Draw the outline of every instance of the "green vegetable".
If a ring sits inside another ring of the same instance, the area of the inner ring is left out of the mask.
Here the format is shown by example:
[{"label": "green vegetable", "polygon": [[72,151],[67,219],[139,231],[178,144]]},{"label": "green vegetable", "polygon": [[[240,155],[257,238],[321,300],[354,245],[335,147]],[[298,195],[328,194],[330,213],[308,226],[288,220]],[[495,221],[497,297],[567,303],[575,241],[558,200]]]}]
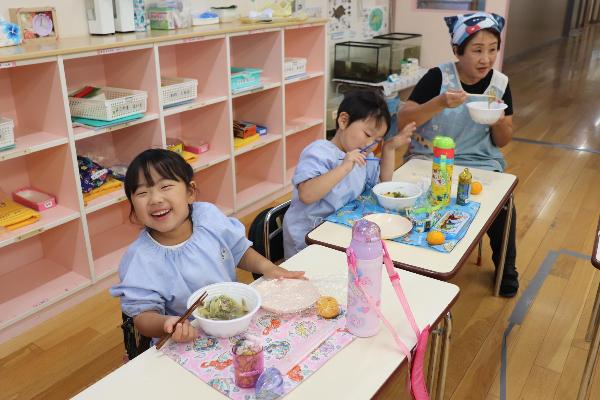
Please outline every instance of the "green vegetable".
[{"label": "green vegetable", "polygon": [[232,298],[226,295],[221,295],[211,299],[204,304],[204,306],[198,309],[198,314],[204,318],[216,320],[229,320],[241,317],[248,313],[248,309],[245,301],[243,298],[241,304]]}]

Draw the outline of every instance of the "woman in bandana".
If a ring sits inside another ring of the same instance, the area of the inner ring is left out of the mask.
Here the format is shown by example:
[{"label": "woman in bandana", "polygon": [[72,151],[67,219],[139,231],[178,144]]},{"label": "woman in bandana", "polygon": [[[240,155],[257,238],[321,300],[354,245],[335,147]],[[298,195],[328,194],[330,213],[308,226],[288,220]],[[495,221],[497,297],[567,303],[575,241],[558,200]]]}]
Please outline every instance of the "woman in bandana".
[{"label": "woman in bandana", "polygon": [[[432,158],[432,140],[437,135],[451,136],[456,143],[455,164],[502,172],[506,164],[499,148],[510,142],[513,133],[512,122],[513,107],[508,77],[493,68],[501,42],[500,35],[504,26],[504,18],[494,14],[478,12],[445,18],[450,32],[452,49],[458,61],[445,63],[428,71],[415,87],[406,104],[397,116],[399,126],[414,120],[418,127],[405,157]],[[465,103],[480,100],[467,94],[492,94],[508,105],[503,116],[493,125],[484,125],[474,122],[470,117]],[[514,208],[512,218],[500,294],[506,297],[513,297],[518,291],[518,274],[515,267],[516,253],[515,231],[516,227],[516,214]],[[497,268],[500,257],[504,224],[508,213],[504,208],[488,231],[493,254],[492,258]]]}]

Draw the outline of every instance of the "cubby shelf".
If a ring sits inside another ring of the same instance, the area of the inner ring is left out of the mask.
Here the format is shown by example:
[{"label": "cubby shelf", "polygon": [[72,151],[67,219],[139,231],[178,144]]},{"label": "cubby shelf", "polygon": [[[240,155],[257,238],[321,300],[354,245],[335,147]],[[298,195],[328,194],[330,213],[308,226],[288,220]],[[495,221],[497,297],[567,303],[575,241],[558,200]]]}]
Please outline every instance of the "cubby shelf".
[{"label": "cubby shelf", "polygon": [[206,96],[198,96],[195,100],[188,103],[164,109],[163,114],[165,117],[183,112],[192,110],[218,103],[224,102],[228,100],[227,96],[212,97]]},{"label": "cubby shelf", "polygon": [[306,75],[297,76],[289,78],[290,79],[285,79],[285,83],[286,85],[290,85],[299,82],[315,78],[323,76],[325,74],[322,72],[315,72],[307,71]]},{"label": "cubby shelf", "polygon": [[148,113],[143,117],[138,119],[104,128],[98,129],[94,129],[86,127],[79,126],[73,127],[74,140],[80,140],[92,137],[98,135],[110,132],[114,132],[128,127],[144,123],[150,121],[158,120],[159,116],[157,113]]},{"label": "cubby shelf", "polygon": [[[87,156],[104,166],[126,165],[141,151],[148,148],[163,148],[173,139],[192,145],[208,144],[210,149],[191,161],[197,190],[197,200],[211,202],[228,216],[254,211],[267,197],[278,195],[289,183],[302,149],[311,142],[325,137],[324,123],[326,68],[326,20],[308,24],[286,23],[269,25],[230,26],[198,28],[186,33],[168,32],[138,34],[133,37],[62,39],[55,46],[0,49],[0,115],[13,119],[16,148],[0,152],[0,189],[7,194],[24,187],[33,187],[56,196],[59,205],[41,213],[41,218],[32,225],[0,233],[0,343],[52,314],[54,303],[58,307],[88,295],[96,286],[114,279],[121,257],[142,228],[129,220],[130,207],[122,188],[85,202],[78,179],[77,155]],[[148,95],[147,110],[143,118],[100,129],[71,125],[68,98],[69,91],[85,85],[118,87],[146,91]],[[161,104],[161,77],[191,78],[198,81],[197,97],[187,103],[165,108]],[[262,88],[231,95],[230,67],[258,68],[262,70]],[[252,122],[266,127],[269,132],[254,142],[237,149],[233,145],[233,120]],[[307,59],[307,75],[286,80],[283,76],[284,57],[302,57]]]},{"label": "cubby shelf", "polygon": [[40,213],[41,217],[38,221],[30,225],[11,231],[4,231],[0,233],[0,248],[24,240],[48,230],[66,223],[78,218],[80,215],[79,211],[75,211],[60,204],[52,208],[44,211]]}]

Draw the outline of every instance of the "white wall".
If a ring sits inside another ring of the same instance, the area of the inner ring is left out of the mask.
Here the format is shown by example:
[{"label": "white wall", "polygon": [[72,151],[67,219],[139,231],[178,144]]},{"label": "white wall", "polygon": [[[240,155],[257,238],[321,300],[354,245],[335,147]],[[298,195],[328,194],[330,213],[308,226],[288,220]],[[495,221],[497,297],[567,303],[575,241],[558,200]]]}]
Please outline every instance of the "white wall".
[{"label": "white wall", "polygon": [[[416,0],[393,0],[395,3],[396,10],[394,31],[398,32],[419,33],[423,35],[420,62],[423,66],[432,67],[454,59],[450,43],[450,37],[443,17],[462,13],[458,11],[426,10],[417,10],[415,4]],[[507,17],[508,4],[511,0],[486,0],[486,12],[492,12]],[[499,56],[496,65],[497,68],[501,68],[502,54]],[[520,2],[527,2],[530,0],[513,0],[513,3]]]},{"label": "white wall", "polygon": [[[553,41],[562,37],[564,23],[568,1],[564,0],[529,0],[525,1],[513,0],[510,7],[509,16],[510,22],[507,28],[507,44],[505,57],[509,57],[521,54],[525,52]],[[544,12],[540,12],[543,8]]]},{"label": "white wall", "polygon": [[[85,0],[0,0],[0,15],[9,20],[8,8],[51,6],[56,8],[59,31],[59,35],[63,37],[87,35],[88,31],[85,10]],[[252,9],[255,3],[260,3],[260,0],[233,0],[229,1],[217,0],[190,0],[193,10],[205,10],[214,5],[237,4],[241,13],[247,15],[248,11]],[[304,0],[307,7],[322,7],[322,16],[326,16],[327,9],[324,7],[328,4],[328,0]]]}]

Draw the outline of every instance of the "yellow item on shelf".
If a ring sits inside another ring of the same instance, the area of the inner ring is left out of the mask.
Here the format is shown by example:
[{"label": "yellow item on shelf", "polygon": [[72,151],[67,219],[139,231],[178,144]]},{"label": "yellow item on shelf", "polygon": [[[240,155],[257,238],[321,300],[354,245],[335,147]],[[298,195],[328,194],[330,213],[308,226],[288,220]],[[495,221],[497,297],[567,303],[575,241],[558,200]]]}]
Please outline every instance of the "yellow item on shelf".
[{"label": "yellow item on shelf", "polygon": [[36,211],[21,205],[7,198],[2,198],[0,201],[0,227],[6,228],[8,230],[14,230],[37,222],[41,218],[40,213]]},{"label": "yellow item on shelf", "polygon": [[113,192],[122,188],[122,183],[118,180],[114,178],[110,177],[104,184],[98,187],[87,193],[83,193],[84,206],[94,199],[107,194]]},{"label": "yellow item on shelf", "polygon": [[183,150],[182,151],[180,154],[184,159],[186,162],[191,163],[195,162],[198,158],[198,157],[196,154]]},{"label": "yellow item on shelf", "polygon": [[254,135],[244,139],[240,138],[234,138],[234,146],[235,150],[240,148],[256,141],[260,138],[260,135],[256,134]]}]

